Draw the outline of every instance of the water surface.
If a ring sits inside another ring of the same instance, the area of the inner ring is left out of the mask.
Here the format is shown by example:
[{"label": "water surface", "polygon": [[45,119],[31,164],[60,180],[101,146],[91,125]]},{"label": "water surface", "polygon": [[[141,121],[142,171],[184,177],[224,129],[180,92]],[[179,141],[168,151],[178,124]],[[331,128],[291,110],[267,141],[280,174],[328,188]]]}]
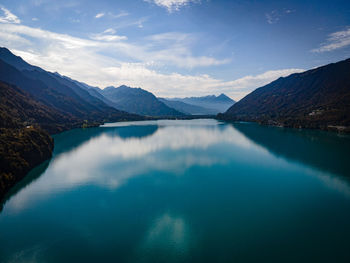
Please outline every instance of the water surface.
[{"label": "water surface", "polygon": [[318,131],[298,130],[261,126],[250,123],[223,123],[212,120],[193,120],[189,121],[155,121],[108,124],[98,128],[72,130],[55,136],[54,158],[33,170],[8,196],[0,216],[0,262],[350,262],[350,162],[350,140],[348,136]]}]

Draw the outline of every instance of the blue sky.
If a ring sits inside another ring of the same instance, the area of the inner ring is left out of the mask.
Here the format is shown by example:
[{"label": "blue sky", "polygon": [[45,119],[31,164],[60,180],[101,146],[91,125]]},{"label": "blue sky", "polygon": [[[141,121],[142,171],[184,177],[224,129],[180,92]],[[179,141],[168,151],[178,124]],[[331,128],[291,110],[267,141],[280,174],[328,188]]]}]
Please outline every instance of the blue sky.
[{"label": "blue sky", "polygon": [[143,87],[159,96],[178,97],[225,93],[237,100],[256,88],[282,76],[345,59],[350,57],[350,1],[254,1],[186,0],[131,0],[127,1],[87,0],[54,1],[44,0],[0,0],[0,45],[6,47],[29,62],[50,71],[55,71],[94,86],[105,87],[111,85],[117,86],[123,84],[135,87]]}]

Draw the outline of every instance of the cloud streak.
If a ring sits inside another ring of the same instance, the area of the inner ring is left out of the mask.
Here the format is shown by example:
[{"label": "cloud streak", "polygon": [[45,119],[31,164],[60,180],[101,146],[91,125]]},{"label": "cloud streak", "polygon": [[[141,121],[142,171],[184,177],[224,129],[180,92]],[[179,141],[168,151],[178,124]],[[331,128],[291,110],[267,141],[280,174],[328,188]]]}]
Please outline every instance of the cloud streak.
[{"label": "cloud streak", "polygon": [[327,52],[343,48],[350,45],[350,27],[348,27],[348,28],[342,31],[335,32],[330,34],[327,39],[325,43],[321,44],[319,48],[313,49],[312,48],[311,52],[316,53],[320,53]]},{"label": "cloud streak", "polygon": [[0,17],[0,23],[12,23],[19,24],[21,22],[19,18],[15,15],[12,13],[7,9],[3,7],[0,7],[1,12],[2,10],[2,15]]},{"label": "cloud streak", "polygon": [[101,13],[103,12],[96,14],[95,17],[96,18],[98,19],[103,17],[104,15],[105,17],[105,13]]},{"label": "cloud streak", "polygon": [[271,12],[267,13],[265,13],[265,17],[268,24],[274,24],[278,22],[283,16],[293,13],[295,10],[288,9],[284,9],[282,10],[272,10]]},{"label": "cloud streak", "polygon": [[169,13],[180,10],[180,8],[181,8],[191,3],[197,3],[201,1],[195,0],[143,0],[147,2],[156,4],[156,5],[167,9]]},{"label": "cloud streak", "polygon": [[173,65],[180,68],[188,68],[212,66],[228,63],[230,60],[219,60],[215,58],[203,56],[193,56],[191,52],[191,45],[194,40],[193,35],[176,32],[171,32],[144,37],[140,44],[129,41],[126,36],[119,36],[114,28],[108,28],[104,32],[90,35],[90,38],[82,38],[18,24],[10,23],[2,23],[0,29],[0,45],[10,48],[15,53],[30,63],[51,71],[57,71],[72,78],[103,88],[112,85],[116,86],[124,84],[135,87],[142,87],[154,93],[158,96],[169,97],[200,96],[204,95],[225,93],[237,100],[256,88],[266,84],[279,77],[302,71],[301,69],[288,69],[269,71],[258,75],[245,77],[230,81],[225,81],[206,74],[182,74],[175,72],[162,72],[163,65]]},{"label": "cloud streak", "polygon": [[127,40],[127,38],[126,36],[122,36],[116,35],[116,30],[109,28],[110,29],[106,29],[104,32],[96,34],[92,34],[90,37],[91,39],[99,41],[113,42],[118,42],[122,40]]}]

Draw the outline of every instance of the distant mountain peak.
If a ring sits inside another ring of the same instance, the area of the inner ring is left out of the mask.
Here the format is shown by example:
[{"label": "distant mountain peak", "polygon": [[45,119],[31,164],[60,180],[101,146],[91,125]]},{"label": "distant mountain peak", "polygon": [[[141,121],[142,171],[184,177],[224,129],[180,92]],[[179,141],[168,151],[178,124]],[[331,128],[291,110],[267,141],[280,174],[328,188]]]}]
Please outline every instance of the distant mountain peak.
[{"label": "distant mountain peak", "polygon": [[105,91],[117,89],[113,86],[108,86],[103,89]]},{"label": "distant mountain peak", "polygon": [[234,100],[233,100],[225,94],[223,93],[221,93],[218,97],[217,95],[217,99],[224,100],[230,102],[234,102]]},{"label": "distant mountain peak", "polygon": [[228,96],[223,93],[222,93],[218,96],[216,97],[219,98],[229,98],[230,99]]},{"label": "distant mountain peak", "polygon": [[132,89],[134,88],[124,85],[122,85],[117,88],[126,89]]},{"label": "distant mountain peak", "polygon": [[218,96],[214,95],[210,95],[199,97],[195,97],[175,98],[169,99],[167,100],[174,101],[180,101],[190,105],[192,105],[200,107],[203,109],[207,109],[210,114],[216,114],[222,112],[224,112],[236,102],[228,97],[223,93]]}]

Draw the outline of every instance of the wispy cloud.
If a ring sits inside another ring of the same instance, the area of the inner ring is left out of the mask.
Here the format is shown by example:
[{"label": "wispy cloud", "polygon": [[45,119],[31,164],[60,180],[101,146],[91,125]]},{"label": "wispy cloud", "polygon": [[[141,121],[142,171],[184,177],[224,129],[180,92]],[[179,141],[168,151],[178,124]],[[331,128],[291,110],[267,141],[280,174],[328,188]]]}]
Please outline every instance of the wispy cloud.
[{"label": "wispy cloud", "polygon": [[109,28],[110,29],[106,29],[104,32],[96,34],[92,34],[90,37],[91,39],[99,41],[105,41],[109,42],[116,41],[127,40],[127,38],[126,36],[122,36],[116,35],[116,30]]},{"label": "wispy cloud", "polygon": [[95,19],[96,17],[97,19],[102,17],[105,16],[105,13],[101,12],[102,13],[98,13],[95,15]]},{"label": "wispy cloud", "polygon": [[335,32],[330,34],[327,39],[326,42],[321,44],[319,48],[314,49],[310,50],[315,53],[319,53],[331,51],[345,47],[350,45],[350,27],[348,27],[348,28],[342,31]]},{"label": "wispy cloud", "polygon": [[116,32],[116,30],[112,28],[110,28],[106,29],[103,33],[108,34],[115,34]]},{"label": "wispy cloud", "polygon": [[273,24],[277,22],[278,20],[279,22],[280,17],[279,12],[278,14],[277,10],[274,10],[270,12],[265,14],[266,19],[269,24]]},{"label": "wispy cloud", "polygon": [[197,0],[144,0],[144,1],[158,5],[158,6],[166,8],[170,13],[174,11],[178,11],[180,8],[185,6],[191,3],[197,3],[201,1]]},{"label": "wispy cloud", "polygon": [[117,14],[113,14],[115,13],[110,12],[107,14],[114,18],[119,18],[124,17],[129,15],[129,13],[125,11],[122,11]]},{"label": "wispy cloud", "polygon": [[[29,62],[51,71],[56,71],[73,78],[86,82],[91,85],[103,87],[111,85],[120,85],[124,84],[136,87],[142,87],[149,90],[159,96],[169,97],[176,96],[200,95],[226,93],[235,99],[239,99],[254,89],[271,81],[281,76],[285,76],[292,73],[302,71],[298,69],[290,69],[270,71],[254,76],[248,76],[232,81],[223,81],[205,74],[197,75],[185,75],[174,72],[165,74],[151,68],[153,59],[165,59],[166,54],[161,51],[159,55],[156,51],[149,53],[141,48],[117,39],[113,41],[84,39],[20,25],[7,24],[0,28],[1,45],[12,47],[12,51],[19,55]],[[128,62],[106,55],[110,50],[121,51],[142,58],[144,62]],[[189,57],[187,63],[208,63],[205,58]],[[108,34],[114,31],[106,29]]]},{"label": "wispy cloud", "polygon": [[284,16],[292,13],[296,11],[294,10],[284,8],[286,9],[280,10],[272,10],[271,12],[267,13],[265,13],[265,16],[267,23],[271,24],[275,24],[276,23]]},{"label": "wispy cloud", "polygon": [[194,95],[218,94],[224,92],[233,98],[237,100],[256,88],[282,76],[301,71],[300,69],[289,69],[270,71],[254,76],[248,76],[231,81],[225,81],[206,74],[180,74],[174,70],[166,73],[162,72],[162,65],[173,65],[180,68],[213,66],[230,62],[211,57],[201,56],[194,56],[191,51],[193,42],[197,40],[193,35],[177,32],[170,32],[143,37],[141,43],[130,42],[126,36],[118,36],[115,28],[108,28],[101,33],[93,34],[88,38],[82,38],[18,24],[3,23],[0,29],[0,45],[8,47],[17,55],[21,56],[30,63],[51,71],[55,71],[94,86],[105,87],[111,85],[120,85],[124,84],[135,87],[143,87],[159,96],[170,97],[178,97]]},{"label": "wispy cloud", "polygon": [[21,22],[19,18],[15,15],[12,13],[7,9],[3,7],[0,7],[0,9],[2,13],[0,16],[0,23],[12,23],[19,24]]},{"label": "wispy cloud", "polygon": [[104,13],[106,12],[101,12],[96,14],[95,17],[96,18],[98,19],[103,17],[106,16],[110,17],[111,18],[116,18],[114,19],[124,17],[129,15],[129,13],[125,11],[122,11],[116,14],[112,12]]}]

